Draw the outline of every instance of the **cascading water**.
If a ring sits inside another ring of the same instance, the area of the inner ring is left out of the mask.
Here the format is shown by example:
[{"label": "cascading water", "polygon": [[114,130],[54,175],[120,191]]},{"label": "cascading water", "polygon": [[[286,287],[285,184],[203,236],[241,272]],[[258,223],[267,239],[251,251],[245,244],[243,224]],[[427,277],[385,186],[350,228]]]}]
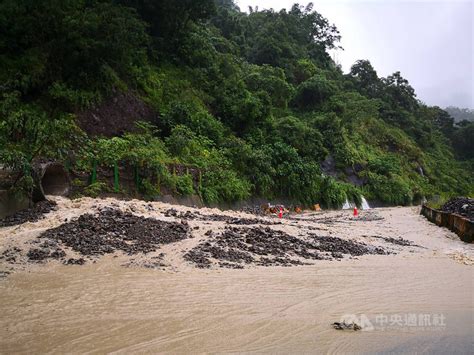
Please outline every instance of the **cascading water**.
[{"label": "cascading water", "polygon": [[354,204],[354,203],[349,202],[349,201],[346,197],[346,199],[342,207],[343,210],[352,209],[353,209],[355,205]]},{"label": "cascading water", "polygon": [[370,209],[370,206],[367,201],[364,197],[365,196],[361,196],[361,200],[362,202],[361,206],[362,210],[366,210]]},{"label": "cascading water", "polygon": [[[356,205],[355,203],[351,202],[346,198],[346,199],[342,207],[343,210],[353,209]],[[361,196],[361,209],[363,210],[367,210],[371,208],[364,196]]]}]

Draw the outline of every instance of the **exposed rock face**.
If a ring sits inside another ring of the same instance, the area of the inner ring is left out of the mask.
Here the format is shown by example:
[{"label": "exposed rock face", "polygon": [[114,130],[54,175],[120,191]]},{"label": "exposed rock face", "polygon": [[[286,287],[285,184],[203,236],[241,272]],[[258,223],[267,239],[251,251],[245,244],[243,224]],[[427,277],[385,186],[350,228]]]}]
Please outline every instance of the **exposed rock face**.
[{"label": "exposed rock face", "polygon": [[346,180],[356,186],[362,186],[367,183],[367,179],[359,176],[359,173],[363,171],[363,167],[361,164],[357,164],[353,167],[350,166],[345,168],[344,171],[339,171],[336,165],[336,161],[332,155],[328,155],[328,156],[321,164],[321,169],[324,174],[330,176],[334,177],[338,177],[339,173],[344,173]]},{"label": "exposed rock face", "polygon": [[153,122],[156,114],[147,104],[131,92],[123,93],[119,91],[116,95],[106,100],[94,108],[77,113],[77,121],[80,127],[91,136],[103,136],[108,137],[119,136],[126,132],[134,131],[136,121],[148,121]]},{"label": "exposed rock face", "polygon": [[326,159],[321,163],[321,169],[325,175],[336,177],[337,176],[336,163],[334,158],[332,155],[328,155]]}]

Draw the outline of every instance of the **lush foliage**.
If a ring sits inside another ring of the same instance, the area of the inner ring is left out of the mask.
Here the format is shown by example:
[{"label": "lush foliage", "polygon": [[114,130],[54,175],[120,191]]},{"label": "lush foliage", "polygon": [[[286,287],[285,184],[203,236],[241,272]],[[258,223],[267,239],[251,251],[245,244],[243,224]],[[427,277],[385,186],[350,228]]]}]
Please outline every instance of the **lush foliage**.
[{"label": "lush foliage", "polygon": [[[151,196],[159,194],[162,186],[180,195],[200,194],[207,203],[230,202],[255,196],[290,199],[297,203],[340,207],[346,199],[360,203],[360,195],[389,204],[409,204],[434,195],[473,194],[474,122],[456,123],[449,113],[437,107],[429,107],[417,100],[414,89],[398,71],[381,79],[368,60],[357,61],[346,75],[331,59],[328,50],[337,48],[340,37],[336,27],[315,10],[311,4],[280,11],[251,9],[250,13],[241,12],[232,0],[78,0],[5,0],[0,3],[0,163],[18,173],[16,185],[31,188],[30,164],[37,157],[72,161],[79,170],[90,171],[96,163],[110,167],[121,161],[138,169],[154,171],[157,178],[140,181],[143,192]],[[144,102],[156,114],[153,123],[139,123],[137,129],[112,138],[86,136],[76,125],[75,114],[90,110],[120,91],[130,93]],[[168,168],[171,163],[191,167],[200,171],[199,182],[191,174],[175,175]],[[88,194],[96,195],[104,188],[100,183],[88,187]]]}]

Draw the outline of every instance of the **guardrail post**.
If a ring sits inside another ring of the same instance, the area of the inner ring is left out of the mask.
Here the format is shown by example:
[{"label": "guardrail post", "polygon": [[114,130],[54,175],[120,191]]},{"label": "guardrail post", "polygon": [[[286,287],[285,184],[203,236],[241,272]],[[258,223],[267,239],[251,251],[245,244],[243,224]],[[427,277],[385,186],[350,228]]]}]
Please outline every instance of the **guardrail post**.
[{"label": "guardrail post", "polygon": [[119,186],[119,173],[118,164],[116,160],[114,163],[114,190],[115,192],[119,192],[120,187]]},{"label": "guardrail post", "polygon": [[91,184],[94,184],[97,180],[97,162],[95,159],[93,162],[93,165],[91,177]]}]

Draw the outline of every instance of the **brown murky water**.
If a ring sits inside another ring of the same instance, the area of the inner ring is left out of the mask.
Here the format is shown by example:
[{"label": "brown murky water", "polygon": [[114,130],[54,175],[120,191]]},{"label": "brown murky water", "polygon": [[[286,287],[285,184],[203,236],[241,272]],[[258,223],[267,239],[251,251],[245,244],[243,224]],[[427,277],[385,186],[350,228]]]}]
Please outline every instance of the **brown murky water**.
[{"label": "brown murky water", "polygon": [[[473,266],[469,264],[472,246],[463,245],[445,230],[430,225],[410,209],[385,210],[385,228],[398,231],[401,236],[427,247],[416,252],[407,252],[386,256],[365,256],[358,259],[338,261],[318,261],[316,265],[287,268],[278,267],[237,270],[198,270],[180,263],[175,255],[175,267],[166,271],[122,267],[119,258],[105,258],[96,263],[83,266],[65,266],[52,263],[15,273],[0,282],[0,353],[82,353],[86,352],[151,353],[159,352],[190,353],[254,352],[263,353],[348,353],[401,352],[472,353],[474,328]],[[376,329],[356,332],[334,330],[330,324],[350,313],[371,323]],[[428,317],[431,324],[406,324],[405,317]],[[402,324],[390,324],[393,317],[400,317]]]},{"label": "brown murky water", "polygon": [[[46,272],[14,275],[0,284],[1,322],[0,347],[4,353],[35,352],[154,352],[158,351],[185,352],[305,352],[322,351],[326,352],[427,351],[472,351],[473,327],[472,268],[446,259],[398,260],[394,257],[372,257],[368,260],[339,262],[337,266],[326,262],[318,266],[245,270],[201,271],[170,273],[161,271],[129,269],[108,263],[81,267],[56,267]],[[343,332],[332,329],[329,325],[345,314],[364,314],[375,324],[375,316],[382,314],[441,314],[445,316],[445,326],[424,330],[418,327],[360,332]]]}]

